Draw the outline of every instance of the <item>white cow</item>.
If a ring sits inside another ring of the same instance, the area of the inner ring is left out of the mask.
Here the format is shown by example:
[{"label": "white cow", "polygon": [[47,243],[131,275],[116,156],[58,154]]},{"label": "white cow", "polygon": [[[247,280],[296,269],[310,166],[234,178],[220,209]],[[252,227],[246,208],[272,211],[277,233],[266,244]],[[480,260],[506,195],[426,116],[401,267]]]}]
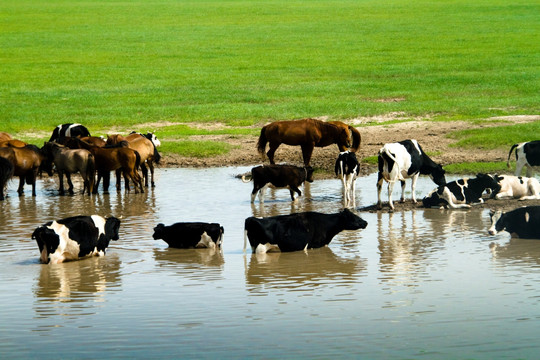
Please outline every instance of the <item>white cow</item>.
[{"label": "white cow", "polygon": [[515,198],[522,200],[540,199],[540,184],[538,180],[534,178],[526,177],[503,175],[504,176],[495,175],[494,178],[501,187],[499,191],[493,193],[492,197],[497,199],[508,198]]}]

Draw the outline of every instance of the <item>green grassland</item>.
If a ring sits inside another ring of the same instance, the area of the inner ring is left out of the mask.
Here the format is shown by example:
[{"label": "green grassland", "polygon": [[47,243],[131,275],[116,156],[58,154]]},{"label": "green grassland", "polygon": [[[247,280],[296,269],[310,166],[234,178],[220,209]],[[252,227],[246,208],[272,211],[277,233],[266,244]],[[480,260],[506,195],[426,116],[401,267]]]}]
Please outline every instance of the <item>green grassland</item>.
[{"label": "green grassland", "polygon": [[[319,116],[341,119],[398,112],[438,120],[456,119],[479,120],[493,116],[540,113],[540,2],[491,0],[467,1],[340,0],[300,1],[215,0],[195,1],[166,0],[144,1],[17,0],[0,2],[0,131],[10,132],[49,131],[59,123],[78,122],[99,133],[112,126],[129,129],[131,125],[160,122],[183,123],[225,123],[231,133],[253,134],[253,126],[269,121]],[[188,140],[194,128],[176,126],[163,129],[170,138],[182,139],[192,155],[203,149]],[[473,132],[466,137],[490,147],[493,141]],[[531,134],[540,125],[524,125],[514,135]],[[177,144],[163,144],[170,151],[181,152]]]}]

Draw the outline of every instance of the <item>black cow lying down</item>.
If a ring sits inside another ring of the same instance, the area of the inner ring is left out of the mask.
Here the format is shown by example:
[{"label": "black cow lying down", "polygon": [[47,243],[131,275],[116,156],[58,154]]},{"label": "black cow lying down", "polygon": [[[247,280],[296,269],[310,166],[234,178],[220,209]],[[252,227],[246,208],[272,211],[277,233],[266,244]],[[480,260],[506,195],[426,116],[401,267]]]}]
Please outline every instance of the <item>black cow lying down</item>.
[{"label": "black cow lying down", "polygon": [[224,228],[217,223],[187,222],[181,222],[166,226],[160,222],[154,229],[153,239],[163,239],[171,248],[210,248],[221,247]]},{"label": "black cow lying down", "polygon": [[491,225],[489,231],[488,229],[489,234],[494,235],[502,231],[507,231],[514,237],[529,239],[540,239],[540,206],[529,206],[525,207],[519,208],[508,212],[496,211],[490,211]]},{"label": "black cow lying down", "polygon": [[329,244],[334,236],[343,230],[353,230],[362,229],[367,226],[367,222],[346,208],[342,211],[335,214],[326,214],[315,212],[306,212],[263,218],[250,217],[245,220],[244,243],[244,250],[245,252],[248,237],[253,252],[262,253],[274,250],[285,252],[304,250],[310,248],[317,248],[325,246]]},{"label": "black cow lying down", "polygon": [[[251,201],[253,203],[258,192],[259,194],[259,201],[264,203],[264,193],[268,184],[271,184],[277,188],[288,188],[293,202],[295,199],[294,195],[295,191],[301,197],[301,192],[298,188],[306,181],[313,182],[313,168],[309,166],[307,167],[300,167],[292,165],[286,165],[280,164],[278,165],[264,165],[255,167],[251,169],[251,178],[253,181],[254,185],[251,196]],[[249,182],[244,175],[241,180],[244,182]]]},{"label": "black cow lying down", "polygon": [[120,220],[114,217],[110,217],[106,219],[98,215],[90,216],[76,216],[54,221],[48,222],[39,227],[33,232],[32,237],[37,242],[41,256],[40,257],[41,262],[55,264],[70,260],[74,260],[94,255],[97,256],[103,256],[109,244],[110,240],[119,240],[119,234]]},{"label": "black cow lying down", "polygon": [[436,189],[430,192],[423,200],[423,204],[425,208],[436,207],[443,205],[452,208],[470,208],[470,204],[476,204],[483,203],[482,195],[485,190],[490,189],[495,192],[499,192],[500,186],[496,180],[490,175],[478,173],[476,178],[471,179],[465,178],[450,182],[445,185],[440,186]]}]

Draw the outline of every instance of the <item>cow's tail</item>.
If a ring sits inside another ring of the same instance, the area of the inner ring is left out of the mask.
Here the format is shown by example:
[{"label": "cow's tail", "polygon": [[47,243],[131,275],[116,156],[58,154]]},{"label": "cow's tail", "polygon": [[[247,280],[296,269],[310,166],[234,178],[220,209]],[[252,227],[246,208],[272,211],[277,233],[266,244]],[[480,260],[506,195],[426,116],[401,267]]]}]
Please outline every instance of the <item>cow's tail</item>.
[{"label": "cow's tail", "polygon": [[266,132],[266,126],[264,126],[261,130],[261,131],[257,144],[257,149],[259,153],[260,153],[264,161],[266,143],[267,145],[267,140],[265,132]]},{"label": "cow's tail", "polygon": [[[507,163],[507,167],[510,168],[510,157],[512,153],[512,152],[515,148],[519,146],[519,144],[513,144],[511,148],[508,155]],[[516,161],[517,159],[517,149],[516,151]]]},{"label": "cow's tail", "polygon": [[[250,183],[248,182],[252,181],[252,177],[251,173],[249,174],[243,174],[241,177],[242,182],[246,183]],[[250,176],[250,178],[248,179],[245,178],[248,176]]]}]

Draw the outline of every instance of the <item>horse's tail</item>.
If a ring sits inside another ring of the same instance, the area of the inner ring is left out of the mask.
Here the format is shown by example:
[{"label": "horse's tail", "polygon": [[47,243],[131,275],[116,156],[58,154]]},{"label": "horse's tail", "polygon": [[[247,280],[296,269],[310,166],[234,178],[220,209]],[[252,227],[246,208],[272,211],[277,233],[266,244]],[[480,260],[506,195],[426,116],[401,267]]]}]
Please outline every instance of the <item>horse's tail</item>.
[{"label": "horse's tail", "polygon": [[258,151],[264,159],[266,144],[267,144],[267,140],[265,132],[266,132],[266,127],[268,126],[263,126],[257,143],[257,149]]},{"label": "horse's tail", "polygon": [[[513,150],[518,146],[520,145],[518,144],[513,144],[511,148],[508,155],[507,163],[507,167],[510,168],[510,157],[512,153]],[[517,158],[517,149],[516,151],[516,160]]]},{"label": "horse's tail", "polygon": [[95,164],[95,160],[94,155],[90,153],[88,157],[86,169],[86,175],[88,183],[88,187],[89,195],[93,192],[93,190],[95,182],[95,172],[96,168]]},{"label": "horse's tail", "polygon": [[349,129],[351,132],[353,140],[353,143],[351,149],[352,152],[357,152],[360,146],[361,142],[361,135],[359,131],[354,127],[353,126],[349,126]]}]

